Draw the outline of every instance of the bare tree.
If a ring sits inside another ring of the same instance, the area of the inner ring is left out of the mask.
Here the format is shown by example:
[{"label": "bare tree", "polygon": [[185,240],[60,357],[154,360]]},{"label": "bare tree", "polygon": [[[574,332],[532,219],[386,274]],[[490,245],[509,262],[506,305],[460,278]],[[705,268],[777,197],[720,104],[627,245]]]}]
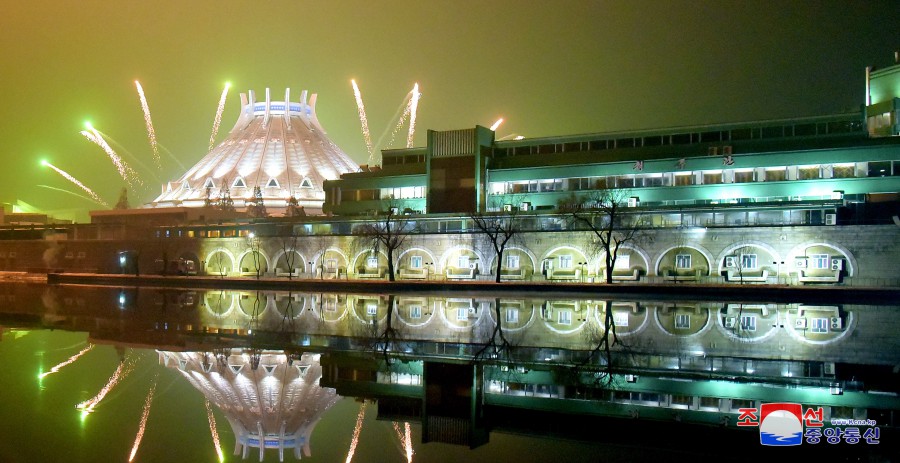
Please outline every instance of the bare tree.
[{"label": "bare tree", "polygon": [[605,255],[605,279],[607,283],[613,283],[613,272],[618,253],[622,246],[638,238],[640,230],[640,215],[628,212],[629,191],[620,189],[600,189],[591,192],[581,200],[573,196],[559,204],[559,209],[567,214],[570,228],[577,230],[585,230],[591,232],[596,240],[595,243]]},{"label": "bare tree", "polygon": [[[296,266],[296,260],[298,256],[297,251],[298,240],[299,235],[291,224],[289,234],[280,233],[280,240],[283,253],[282,255],[287,266],[288,275],[288,279],[292,279]],[[277,271],[278,262],[275,262],[276,270]]]},{"label": "bare tree", "polygon": [[362,241],[364,245],[371,246],[372,251],[376,253],[383,247],[387,257],[387,273],[389,281],[395,281],[395,261],[394,254],[403,247],[408,238],[415,230],[414,222],[405,215],[400,215],[398,207],[394,206],[392,201],[388,200],[385,204],[385,210],[379,212],[375,218],[356,228],[355,233]]},{"label": "bare tree", "polygon": [[521,230],[521,221],[518,217],[519,208],[514,206],[498,212],[477,213],[470,216],[474,223],[476,228],[485,236],[496,256],[496,261],[495,282],[500,283],[501,279],[504,253],[507,247],[516,237]]},{"label": "bare tree", "polygon": [[260,253],[260,239],[254,232],[250,232],[247,237],[247,243],[255,268],[256,278],[259,279],[262,271],[261,267],[262,261],[262,257]]},{"label": "bare tree", "polygon": [[256,186],[254,189],[253,197],[247,201],[247,210],[246,210],[248,217],[255,218],[264,218],[268,216],[268,213],[264,201],[260,186]]}]

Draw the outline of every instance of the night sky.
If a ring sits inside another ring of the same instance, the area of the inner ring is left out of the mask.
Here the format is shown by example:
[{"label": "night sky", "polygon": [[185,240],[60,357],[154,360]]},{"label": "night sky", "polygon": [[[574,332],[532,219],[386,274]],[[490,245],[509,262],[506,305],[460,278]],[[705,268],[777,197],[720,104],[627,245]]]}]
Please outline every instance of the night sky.
[{"label": "night sky", "polygon": [[[201,0],[136,2],[31,0],[24,2],[3,1],[0,35],[0,80],[3,102],[0,106],[0,202],[21,200],[45,210],[76,209],[78,220],[86,220],[93,203],[40,185],[82,192],[38,162],[42,157],[81,180],[113,204],[123,183],[104,152],[78,134],[88,120],[148,166],[154,165],[134,81],[140,80],[148,100],[158,141],[188,167],[205,155],[219,97],[226,81],[232,84],[218,140],[225,136],[237,117],[239,94],[253,88],[260,96],[268,86],[277,100],[289,86],[295,99],[303,88],[319,94],[318,115],[332,139],[360,164],[368,159],[349,80],[355,77],[362,91],[374,139],[397,121],[390,119],[416,81],[423,94],[418,113],[416,145],[424,145],[426,129],[461,129],[506,118],[497,135],[519,134],[532,137],[827,114],[857,108],[863,102],[865,65],[889,66],[900,43],[900,1],[769,2],[643,1],[489,1],[370,2]],[[119,151],[148,184],[144,192],[129,192],[132,206],[153,199],[161,188],[153,175],[172,181],[184,172],[162,151],[163,170],[159,174],[140,167]]]}]

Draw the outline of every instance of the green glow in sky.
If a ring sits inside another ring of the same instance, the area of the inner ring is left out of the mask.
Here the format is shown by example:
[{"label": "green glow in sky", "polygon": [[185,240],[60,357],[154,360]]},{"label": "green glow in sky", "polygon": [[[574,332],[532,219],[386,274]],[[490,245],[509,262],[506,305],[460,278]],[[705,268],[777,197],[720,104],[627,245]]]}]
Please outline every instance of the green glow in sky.
[{"label": "green glow in sky", "polygon": [[[0,83],[6,91],[0,110],[0,148],[5,168],[0,171],[0,202],[22,200],[46,210],[76,208],[87,219],[84,201],[49,189],[32,188],[40,183],[67,189],[65,178],[24,168],[38,152],[53,151],[58,165],[113,204],[123,184],[105,153],[78,134],[85,114],[91,114],[93,123],[150,167],[154,162],[133,80],[139,77],[147,98],[159,144],[189,167],[205,156],[223,81],[241,82],[228,99],[217,141],[222,141],[237,118],[239,93],[254,89],[260,96],[268,86],[278,96],[288,87],[296,100],[304,88],[318,95],[317,113],[330,138],[360,164],[368,160],[349,80],[352,75],[361,87],[372,133],[379,133],[396,123],[390,118],[416,81],[424,95],[419,106],[415,146],[424,146],[426,129],[445,130],[487,126],[504,116],[497,138],[512,134],[535,137],[814,115],[856,109],[862,103],[864,66],[890,64],[897,43],[900,12],[895,0],[856,2],[704,2],[699,8],[695,0],[576,2],[550,8],[546,3],[503,0],[464,3],[331,1],[257,2],[248,13],[245,3],[232,0],[121,2],[86,0],[78,2],[9,2],[0,31]],[[132,163],[148,185],[128,193],[133,204],[149,201],[160,191],[150,172]],[[161,172],[152,174],[166,180],[176,180],[184,171],[165,156]]]}]

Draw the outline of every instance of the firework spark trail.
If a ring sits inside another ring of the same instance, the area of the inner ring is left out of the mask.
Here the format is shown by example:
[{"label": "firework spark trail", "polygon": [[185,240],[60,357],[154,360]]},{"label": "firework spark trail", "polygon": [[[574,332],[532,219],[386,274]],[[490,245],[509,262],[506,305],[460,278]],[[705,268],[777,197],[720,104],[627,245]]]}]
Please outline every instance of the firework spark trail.
[{"label": "firework spark trail", "polygon": [[359,88],[354,80],[351,80],[352,85],[357,106],[362,130],[364,137],[370,160],[373,153],[373,147],[368,125],[365,109]]},{"label": "firework spark trail", "polygon": [[151,167],[148,166],[116,140],[106,133],[89,125],[91,130],[98,134],[112,145],[116,146],[117,152],[124,152],[132,162],[133,161],[143,169],[151,174],[158,183],[164,183],[156,174]]},{"label": "firework spark trail", "polygon": [[225,106],[227,95],[230,85],[226,83],[225,87],[221,95],[217,109],[212,130],[212,133],[209,142],[208,151],[212,151],[215,141],[216,137],[220,127],[221,121]]},{"label": "firework spark trail", "polygon": [[[372,148],[376,151],[380,148],[386,146],[391,146],[396,134],[404,124],[409,113],[409,103],[411,96],[411,92],[408,92],[398,107],[390,121],[399,120],[392,132],[390,125],[386,126],[384,131]],[[390,133],[391,137],[391,142],[386,145],[382,144],[385,138]]]},{"label": "firework spark trail", "polygon": [[148,134],[149,141],[152,149],[154,159],[158,170],[161,170],[161,164],[159,152],[157,145],[156,134],[153,126],[149,108],[143,89],[139,81],[135,80],[135,83],[144,115],[145,122]]},{"label": "firework spark trail", "polygon": [[112,389],[123,379],[128,375],[133,368],[133,363],[127,360],[120,363],[116,370],[110,378],[108,382],[95,397],[76,405],[76,409],[82,410],[83,413],[88,414],[93,412],[95,408]]},{"label": "firework spark trail", "polygon": [[350,447],[345,463],[350,463],[352,459],[355,452],[356,447],[358,443],[360,431],[362,426],[366,408],[366,402],[363,402],[358,413],[357,420],[355,425]]},{"label": "firework spark trail", "polygon": [[224,461],[224,456],[220,444],[219,435],[216,426],[216,424],[212,409],[209,401],[206,399],[205,404],[211,433],[216,451],[220,462]]},{"label": "firework spark trail", "polygon": [[80,132],[84,137],[98,146],[106,153],[117,169],[120,175],[129,185],[133,190],[135,180],[138,184],[143,185],[137,173],[129,166],[123,160],[109,145],[96,129],[91,128]]},{"label": "firework spark trail", "polygon": [[411,434],[411,427],[409,422],[404,422],[404,431],[401,431],[398,422],[392,422],[393,428],[404,451],[408,463],[411,463],[414,452],[412,447]]},{"label": "firework spark trail", "polygon": [[179,166],[182,171],[187,170],[186,166],[177,159],[179,158],[176,157],[163,144],[158,144],[158,145],[170,158],[173,161]]},{"label": "firework spark trail", "polygon": [[37,185],[35,186],[65,193],[96,203],[95,199],[65,189],[59,188],[54,187],[46,185]]},{"label": "firework spark trail", "polygon": [[504,119],[503,118],[499,118],[490,128],[491,131],[496,131],[496,130],[504,121]]},{"label": "firework spark trail", "polygon": [[157,383],[158,373],[154,378],[147,397],[145,400],[143,411],[139,427],[128,462],[133,461],[138,449],[145,431],[148,418],[151,406]]},{"label": "firework spark trail", "polygon": [[410,101],[410,116],[409,129],[407,141],[407,148],[412,148],[415,130],[418,103],[421,96],[419,89],[418,83],[415,83],[412,93],[412,97]]},{"label": "firework spark trail", "polygon": [[98,203],[105,207],[109,207],[109,204],[104,201],[92,190],[66,172],[58,168],[47,161],[43,161],[43,165],[49,167],[70,181],[74,184],[78,186],[88,193],[91,198]]},{"label": "firework spark trail", "polygon": [[64,367],[74,362],[81,356],[90,351],[94,346],[93,344],[89,344],[89,345],[79,352],[71,357],[67,360],[53,367],[50,371],[40,374],[39,377],[41,379],[49,375],[57,372]]}]

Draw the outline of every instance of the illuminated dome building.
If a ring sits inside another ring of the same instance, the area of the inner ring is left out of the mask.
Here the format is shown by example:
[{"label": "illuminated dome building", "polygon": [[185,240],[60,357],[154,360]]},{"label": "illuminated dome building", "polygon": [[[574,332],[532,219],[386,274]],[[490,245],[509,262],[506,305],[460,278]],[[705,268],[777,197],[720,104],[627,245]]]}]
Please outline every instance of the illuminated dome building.
[{"label": "illuminated dome building", "polygon": [[303,90],[299,102],[290,102],[290,89],[286,89],[284,101],[271,101],[269,88],[265,90],[265,101],[256,101],[254,91],[241,95],[241,114],[226,139],[178,179],[164,184],[160,195],[146,207],[198,207],[230,197],[235,208],[239,210],[251,204],[260,196],[270,215],[281,215],[286,209],[289,199],[293,197],[307,213],[320,213],[324,198],[323,181],[338,179],[342,174],[359,171],[359,167],[335,144],[329,139],[317,118],[315,110],[316,94],[312,95],[307,103],[307,92]]},{"label": "illuminated dome building", "polygon": [[310,438],[315,425],[322,416],[339,398],[334,389],[321,387],[319,383],[322,373],[318,354],[304,354],[297,360],[289,361],[289,357],[280,351],[236,350],[227,349],[224,353],[214,354],[199,352],[176,352],[158,351],[160,363],[179,372],[212,403],[225,414],[236,436],[235,453],[246,459],[252,449],[258,449],[261,462],[266,449],[278,449],[280,461],[284,461],[284,451],[293,449],[294,458],[300,459],[301,455],[310,456]]}]

